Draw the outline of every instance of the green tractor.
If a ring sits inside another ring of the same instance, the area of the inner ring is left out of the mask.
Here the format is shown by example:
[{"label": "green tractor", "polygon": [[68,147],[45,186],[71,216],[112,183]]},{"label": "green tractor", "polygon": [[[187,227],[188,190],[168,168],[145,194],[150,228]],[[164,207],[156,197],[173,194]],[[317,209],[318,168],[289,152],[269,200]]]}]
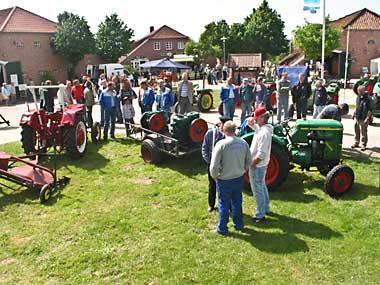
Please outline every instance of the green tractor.
[{"label": "green tractor", "polygon": [[[199,85],[198,84],[194,84],[193,96],[193,100],[192,104],[197,106],[199,111],[202,112],[208,112],[213,106],[213,99],[212,90],[210,89],[200,89]],[[173,107],[174,111],[174,113],[178,113],[179,109],[178,95],[177,88],[178,87],[173,87],[173,92],[175,95],[175,103]]]},{"label": "green tractor", "polygon": [[[339,196],[350,190],[354,182],[354,173],[352,169],[345,165],[341,164],[341,155],[343,132],[343,126],[339,121],[323,119],[325,120],[297,120],[295,126],[291,127],[285,122],[274,125],[274,130],[272,138],[272,143],[271,156],[266,175],[266,183],[269,189],[279,187],[286,179],[289,171],[294,163],[304,170],[310,171],[314,166],[321,174],[326,175],[324,187],[325,192],[334,197]],[[240,136],[250,144],[255,133],[247,124],[243,124],[240,130]],[[245,178],[246,185],[249,186],[249,175],[246,173]]]}]

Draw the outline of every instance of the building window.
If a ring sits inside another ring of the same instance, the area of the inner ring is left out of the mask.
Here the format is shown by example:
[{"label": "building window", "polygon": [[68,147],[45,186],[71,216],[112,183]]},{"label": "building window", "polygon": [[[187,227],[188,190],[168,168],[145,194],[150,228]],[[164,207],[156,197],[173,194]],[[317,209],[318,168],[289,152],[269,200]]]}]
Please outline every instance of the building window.
[{"label": "building window", "polygon": [[14,42],[14,43],[17,49],[18,48],[23,48],[24,47],[24,43],[21,41],[18,41]]},{"label": "building window", "polygon": [[34,41],[33,43],[33,47],[36,48],[41,48],[41,42],[39,41]]},{"label": "building window", "polygon": [[153,47],[154,50],[160,50],[160,42],[154,42]]},{"label": "building window", "polygon": [[369,39],[368,44],[375,44],[375,41],[374,40],[370,40]]},{"label": "building window", "polygon": [[172,50],[172,42],[170,41],[168,42],[166,42],[165,47],[166,45],[166,50]]},{"label": "building window", "polygon": [[179,42],[178,43],[178,49],[184,49],[185,44],[183,44],[185,43],[181,41]]}]

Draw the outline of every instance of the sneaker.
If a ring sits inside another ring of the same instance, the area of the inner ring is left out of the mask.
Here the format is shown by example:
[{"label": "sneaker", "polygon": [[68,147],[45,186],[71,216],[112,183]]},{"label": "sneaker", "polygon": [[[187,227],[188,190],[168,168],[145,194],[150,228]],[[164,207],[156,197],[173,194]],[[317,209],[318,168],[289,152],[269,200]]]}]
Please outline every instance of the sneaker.
[{"label": "sneaker", "polygon": [[261,218],[254,217],[253,220],[254,223],[260,223],[265,222],[266,219],[265,216]]},{"label": "sneaker", "polygon": [[216,209],[212,206],[209,206],[207,211],[210,213],[211,212],[215,210]]},{"label": "sneaker", "polygon": [[359,150],[364,151],[366,150],[366,145],[362,145],[361,149]]},{"label": "sneaker", "polygon": [[352,145],[351,148],[358,148],[360,146],[358,145],[360,144],[356,143]]}]

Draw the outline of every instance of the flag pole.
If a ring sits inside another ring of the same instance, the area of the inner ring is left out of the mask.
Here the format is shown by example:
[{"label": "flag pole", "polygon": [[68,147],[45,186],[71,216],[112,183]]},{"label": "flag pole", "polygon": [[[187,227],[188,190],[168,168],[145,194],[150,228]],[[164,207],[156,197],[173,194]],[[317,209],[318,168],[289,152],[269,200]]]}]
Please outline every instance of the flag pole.
[{"label": "flag pole", "polygon": [[348,26],[347,33],[346,51],[345,68],[344,86],[344,102],[346,102],[345,99],[345,95],[347,82],[348,70],[348,64],[349,48],[349,42],[350,30],[350,26]]},{"label": "flag pole", "polygon": [[325,54],[325,28],[326,30],[325,23],[325,0],[323,0],[323,19],[322,37],[322,51],[321,68],[321,78],[323,81],[324,77],[324,72]]}]

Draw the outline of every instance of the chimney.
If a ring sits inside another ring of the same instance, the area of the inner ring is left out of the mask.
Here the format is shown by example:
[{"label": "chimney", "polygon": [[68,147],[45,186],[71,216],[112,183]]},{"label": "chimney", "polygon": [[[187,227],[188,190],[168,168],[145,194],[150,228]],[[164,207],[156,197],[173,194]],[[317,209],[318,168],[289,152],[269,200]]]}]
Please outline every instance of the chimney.
[{"label": "chimney", "polygon": [[154,30],[154,26],[150,26],[150,32],[151,34]]}]

